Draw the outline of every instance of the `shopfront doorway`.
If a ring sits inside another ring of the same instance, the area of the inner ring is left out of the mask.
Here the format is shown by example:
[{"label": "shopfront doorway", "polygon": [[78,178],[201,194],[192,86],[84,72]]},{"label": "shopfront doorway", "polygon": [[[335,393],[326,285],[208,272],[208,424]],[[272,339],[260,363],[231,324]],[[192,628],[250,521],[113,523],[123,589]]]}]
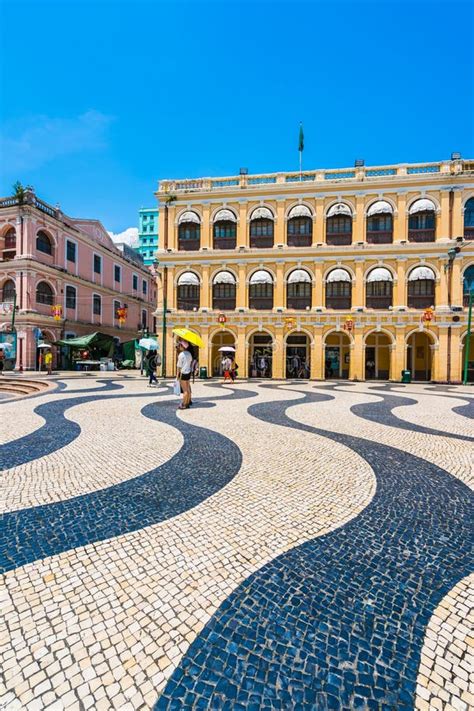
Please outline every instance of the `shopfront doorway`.
[{"label": "shopfront doorway", "polygon": [[[211,373],[214,378],[222,375],[222,367],[223,353],[219,349],[223,347],[236,347],[235,337],[233,333],[229,331],[223,330],[214,334],[212,338],[211,357]],[[231,351],[230,356],[234,355]]]},{"label": "shopfront doorway", "polygon": [[259,332],[253,334],[250,340],[249,355],[249,378],[272,378],[273,341],[271,335],[263,332]]},{"label": "shopfront doorway", "polygon": [[380,333],[372,333],[367,336],[365,344],[365,380],[388,380],[390,375],[390,339],[386,334]]},{"label": "shopfront doorway", "polygon": [[409,335],[407,342],[407,369],[411,370],[412,374],[412,380],[417,381],[431,381],[432,363],[431,341],[427,334],[419,331]]},{"label": "shopfront doorway", "polygon": [[310,375],[310,344],[307,334],[295,333],[288,335],[286,342],[286,378],[299,379],[309,379]]},{"label": "shopfront doorway", "polygon": [[332,333],[327,336],[325,343],[325,379],[348,379],[350,366],[350,340],[348,335],[344,333]]}]

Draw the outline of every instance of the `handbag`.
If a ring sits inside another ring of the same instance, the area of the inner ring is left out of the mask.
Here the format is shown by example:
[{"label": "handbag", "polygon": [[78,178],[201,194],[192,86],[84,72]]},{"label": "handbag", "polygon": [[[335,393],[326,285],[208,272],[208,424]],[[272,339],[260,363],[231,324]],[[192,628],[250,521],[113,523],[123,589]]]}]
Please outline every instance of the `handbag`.
[{"label": "handbag", "polygon": [[179,381],[177,380],[176,380],[173,385],[173,394],[177,396],[181,396],[181,386]]}]

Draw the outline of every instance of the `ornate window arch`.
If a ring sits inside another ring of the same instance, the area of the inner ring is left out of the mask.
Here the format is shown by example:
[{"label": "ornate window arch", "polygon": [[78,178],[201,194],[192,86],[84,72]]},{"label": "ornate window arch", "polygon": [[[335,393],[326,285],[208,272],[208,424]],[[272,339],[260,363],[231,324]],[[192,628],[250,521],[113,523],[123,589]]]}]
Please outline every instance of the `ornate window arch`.
[{"label": "ornate window arch", "polygon": [[235,249],[237,236],[237,218],[234,212],[227,208],[221,208],[214,214],[213,221],[213,245],[215,249]]},{"label": "ornate window arch", "polygon": [[303,247],[311,246],[312,242],[313,228],[313,214],[308,206],[303,204],[299,204],[292,207],[289,211],[287,217],[287,242],[288,246]]},{"label": "ornate window arch", "polygon": [[200,241],[201,219],[197,212],[190,210],[184,210],[178,217],[178,250],[183,251],[197,251],[200,247]]},{"label": "ornate window arch", "polygon": [[430,242],[435,241],[436,233],[436,220],[437,208],[433,199],[424,197],[415,199],[408,207],[408,212],[409,216],[408,223],[408,242]]},{"label": "ornate window arch", "polygon": [[352,304],[352,280],[351,275],[346,268],[337,267],[330,270],[326,277],[326,307],[330,309],[350,309]]},{"label": "ornate window arch", "polygon": [[267,206],[261,206],[256,208],[251,212],[249,220],[250,222],[250,248],[268,248],[273,247],[274,241],[274,222],[275,218],[273,212]]},{"label": "ornate window arch", "polygon": [[178,310],[193,311],[198,310],[200,305],[200,281],[198,275],[191,271],[184,271],[177,277],[177,306]]},{"label": "ornate window arch", "polygon": [[474,240],[474,197],[470,197],[466,202],[464,206],[464,238],[467,240]]},{"label": "ornate window arch", "polygon": [[368,207],[366,220],[367,224],[366,236],[368,244],[384,244],[393,242],[393,218],[394,210],[392,205],[386,200],[377,200]]},{"label": "ornate window arch", "polygon": [[236,307],[236,278],[234,274],[227,270],[220,270],[212,276],[212,287],[213,309],[222,311],[223,310],[234,310]]},{"label": "ornate window arch", "polygon": [[338,202],[330,206],[325,215],[326,225],[326,242],[330,245],[339,246],[350,245],[352,241],[353,215],[353,211],[347,203],[342,202]]},{"label": "ornate window arch", "polygon": [[42,280],[37,283],[36,288],[36,303],[46,305],[53,305],[55,293],[54,290],[48,282]]},{"label": "ornate window arch", "polygon": [[312,277],[306,269],[296,268],[289,273],[287,280],[287,308],[298,310],[310,310],[312,303]]},{"label": "ornate window arch", "polygon": [[436,275],[434,271],[431,267],[424,265],[420,265],[412,268],[408,273],[407,279],[408,281],[408,308],[425,309],[435,305],[435,289]]},{"label": "ornate window arch", "polygon": [[393,276],[390,270],[386,267],[379,266],[371,269],[367,275],[366,284],[366,304],[367,308],[380,309],[387,309],[392,306],[393,300]]},{"label": "ornate window arch", "polygon": [[52,256],[53,252],[53,241],[50,235],[44,230],[40,229],[36,235],[36,250],[48,255]]}]

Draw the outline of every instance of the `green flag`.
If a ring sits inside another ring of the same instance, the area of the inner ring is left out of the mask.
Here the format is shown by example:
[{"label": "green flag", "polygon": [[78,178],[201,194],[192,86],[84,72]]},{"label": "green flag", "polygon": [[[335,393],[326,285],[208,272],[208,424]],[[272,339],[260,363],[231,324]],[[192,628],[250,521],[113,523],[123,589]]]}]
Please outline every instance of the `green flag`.
[{"label": "green flag", "polygon": [[299,136],[299,145],[298,149],[301,153],[304,149],[304,136],[303,125],[304,124],[300,123]]}]

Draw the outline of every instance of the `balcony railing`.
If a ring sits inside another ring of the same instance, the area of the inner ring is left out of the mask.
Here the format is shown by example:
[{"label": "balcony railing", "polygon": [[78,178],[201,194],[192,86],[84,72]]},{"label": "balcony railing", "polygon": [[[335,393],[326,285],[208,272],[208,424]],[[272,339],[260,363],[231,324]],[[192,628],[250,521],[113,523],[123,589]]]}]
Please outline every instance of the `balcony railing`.
[{"label": "balcony railing", "polygon": [[235,310],[236,306],[236,297],[222,298],[217,297],[213,297],[213,309],[218,311]]},{"label": "balcony railing", "polygon": [[375,231],[369,232],[368,230],[366,239],[368,244],[387,244],[392,243],[393,239],[393,231]]},{"label": "balcony railing", "polygon": [[249,297],[249,308],[257,310],[271,310],[273,307],[273,297]]},{"label": "balcony railing", "polygon": [[186,240],[178,240],[178,247],[179,251],[199,251],[200,247],[200,239],[188,239]]},{"label": "balcony railing", "polygon": [[392,297],[388,296],[366,296],[366,304],[367,308],[376,309],[383,309],[385,310],[392,306]]},{"label": "balcony railing", "polygon": [[326,308],[330,309],[339,310],[347,310],[351,308],[351,297],[344,297],[346,296],[336,297],[332,296],[330,297],[326,297]]},{"label": "balcony railing", "polygon": [[352,241],[352,233],[328,233],[326,236],[326,243],[331,246],[346,246],[351,245]]},{"label": "balcony railing", "polygon": [[422,243],[433,242],[435,241],[435,229],[423,229],[419,230],[415,229],[410,229],[408,232],[408,242]]},{"label": "balcony railing", "polygon": [[468,226],[467,225],[464,229],[464,238],[467,240],[474,240],[474,227]]},{"label": "balcony railing", "polygon": [[263,236],[254,236],[250,235],[250,248],[269,248],[273,247],[274,241],[273,236],[261,235]]},{"label": "balcony railing", "polygon": [[213,243],[214,249],[219,250],[227,250],[236,248],[236,237],[215,237]]},{"label": "balcony railing", "polygon": [[408,295],[408,307],[416,309],[426,309],[434,305],[434,295],[428,295],[418,296]]},{"label": "balcony railing", "polygon": [[287,238],[287,242],[288,246],[293,247],[308,247],[312,245],[312,235],[302,235],[288,234]]},{"label": "balcony railing", "polygon": [[277,185],[285,184],[296,190],[302,182],[307,183],[326,184],[330,181],[339,182],[359,182],[363,181],[372,182],[382,179],[387,180],[396,180],[402,177],[406,179],[415,179],[419,176],[430,175],[450,176],[473,172],[474,162],[467,160],[440,161],[439,162],[416,164],[402,164],[387,166],[361,166],[357,168],[324,169],[310,171],[302,174],[297,172],[231,176],[220,176],[216,178],[208,178],[177,180],[162,180],[159,186],[159,192],[166,196],[175,193],[200,192],[213,192],[235,190],[236,187],[252,190],[258,190],[261,185]]},{"label": "balcony railing", "polygon": [[198,299],[184,299],[177,297],[177,306],[178,310],[191,311],[198,311],[200,303]]},{"label": "balcony railing", "polygon": [[306,310],[311,308],[311,298],[305,297],[294,297],[288,296],[287,301],[287,309],[300,310]]}]

